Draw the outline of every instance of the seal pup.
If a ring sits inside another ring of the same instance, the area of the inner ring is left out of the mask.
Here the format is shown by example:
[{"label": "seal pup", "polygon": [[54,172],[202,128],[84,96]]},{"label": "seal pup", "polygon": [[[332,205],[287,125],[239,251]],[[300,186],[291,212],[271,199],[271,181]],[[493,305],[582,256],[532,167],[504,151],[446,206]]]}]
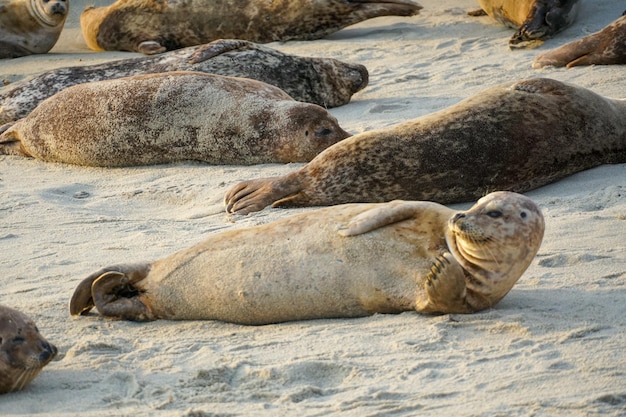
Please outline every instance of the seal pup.
[{"label": "seal pup", "polygon": [[259,226],[213,234],[201,243],[155,262],[107,267],[91,274],[78,285],[69,303],[70,315],[86,314],[95,306],[102,315],[123,319],[142,321],[160,319],[206,319],[253,325],[311,319],[366,316],[376,313],[396,313],[415,310],[421,313],[470,313],[492,307],[507,294],[532,261],[543,238],[544,222],[540,209],[527,197],[514,193],[496,192],[483,197],[468,211],[456,211],[432,202],[397,201],[379,204],[353,204],[315,210]]},{"label": "seal pup", "polygon": [[34,54],[40,54],[47,53],[57,42],[69,11],[68,0],[0,0],[0,58],[14,58]]},{"label": "seal pup", "polygon": [[544,53],[535,58],[531,66],[536,69],[548,66],[560,67],[565,66],[569,68],[576,66],[587,65],[605,65],[626,64],[626,14],[601,30],[577,40],[566,44],[560,47]]},{"label": "seal pup", "polygon": [[307,161],[329,146],[349,136],[326,110],[317,105],[295,101],[280,89],[258,81],[193,72],[158,73],[75,85],[60,92],[41,103],[31,114],[7,128],[0,128],[0,153],[28,156],[51,162],[59,162],[89,166],[112,167],[143,165],[192,160],[216,164],[250,164]]},{"label": "seal pup", "polygon": [[146,54],[153,54],[221,39],[233,38],[263,43],[278,41],[319,39],[350,25],[378,16],[410,16],[418,14],[422,7],[412,0],[235,0],[118,0],[110,6],[97,8],[89,7],[84,10],[80,18],[82,32],[88,47],[97,51],[110,50],[134,51]]},{"label": "seal pup", "polygon": [[258,179],[239,183],[225,195],[227,212],[243,214],[260,210],[271,203],[273,207],[285,207],[331,205],[352,202],[379,202],[397,199],[436,201],[443,204],[474,200],[490,190],[504,190],[522,192],[550,183],[576,172],[603,164],[626,162],[626,101],[606,98],[584,88],[549,79],[537,78],[498,85],[445,109],[390,128],[361,133],[328,148],[301,169],[281,177]]},{"label": "seal pup", "polygon": [[21,390],[33,380],[40,372],[57,354],[57,348],[46,340],[40,333],[34,322],[24,314],[14,309],[0,305],[0,394]]},{"label": "seal pup", "polygon": [[228,76],[250,78],[265,82],[283,90],[297,101],[309,102],[328,108],[340,106],[349,102],[352,95],[366,86],[368,82],[368,70],[362,65],[342,62],[331,58],[314,58],[285,54],[268,47],[241,40],[219,40],[207,44],[182,49],[148,57],[126,59],[94,65],[59,68],[42,73],[34,77],[16,82],[0,88],[0,125],[26,117],[40,102],[65,88],[76,84],[150,73],[158,73],[172,71],[196,71]]},{"label": "seal pup", "polygon": [[551,37],[572,24],[578,12],[579,0],[478,0],[481,10],[470,12],[469,15],[476,16],[486,14],[500,23],[517,30],[509,41],[509,48],[533,48],[542,44],[544,40]]}]

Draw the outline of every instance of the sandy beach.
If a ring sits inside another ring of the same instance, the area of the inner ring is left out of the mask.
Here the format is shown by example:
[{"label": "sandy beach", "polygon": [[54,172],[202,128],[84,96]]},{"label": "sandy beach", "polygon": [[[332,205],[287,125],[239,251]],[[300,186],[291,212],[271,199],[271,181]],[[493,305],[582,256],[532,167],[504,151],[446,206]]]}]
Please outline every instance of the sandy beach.
[{"label": "sandy beach", "polygon": [[[212,166],[190,163],[119,169],[88,168],[0,155],[0,301],[33,317],[43,335],[61,351],[25,391],[0,396],[0,416],[326,416],[626,416],[626,164],[608,165],[589,170],[527,193],[542,209],[547,223],[544,241],[535,260],[510,293],[495,308],[471,315],[423,316],[413,312],[353,319],[314,320],[253,327],[208,321],[134,323],[109,320],[96,315],[71,319],[66,304],[79,281],[99,268],[117,263],[155,260],[196,243],[215,231],[257,225],[313,209],[267,209],[247,216],[228,216],[223,209],[223,194],[239,181],[288,173],[303,165]],[[626,67],[618,66],[531,69],[534,56],[602,28],[625,12],[623,0],[583,1],[575,24],[535,50],[509,50],[507,42],[513,31],[486,17],[469,17],[466,12],[479,8],[474,0],[419,1],[424,7],[419,16],[378,18],[344,29],[322,40],[267,44],[271,47],[295,55],[329,57],[362,64],[371,72],[369,85],[344,106],[329,110],[351,134],[389,126],[445,108],[498,83],[535,77],[547,77],[588,88],[607,97],[626,98]],[[0,80],[14,81],[48,69],[139,56],[128,52],[93,53],[84,45],[78,22],[80,12],[89,2],[71,0],[71,14],[58,44],[49,54],[0,61]],[[451,206],[463,210],[473,203]]]}]

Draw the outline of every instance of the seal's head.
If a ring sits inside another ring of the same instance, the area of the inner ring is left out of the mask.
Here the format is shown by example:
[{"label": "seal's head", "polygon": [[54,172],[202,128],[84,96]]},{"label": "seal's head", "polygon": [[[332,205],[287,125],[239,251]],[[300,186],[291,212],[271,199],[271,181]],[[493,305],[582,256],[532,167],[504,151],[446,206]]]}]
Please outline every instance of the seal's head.
[{"label": "seal's head", "polygon": [[511,192],[494,192],[482,198],[469,211],[459,212],[450,219],[446,239],[450,251],[459,263],[471,276],[467,281],[468,290],[484,295],[493,304],[505,296],[530,264],[539,249],[544,234],[544,220],[541,211],[533,201],[522,195]]},{"label": "seal's head", "polygon": [[68,0],[30,0],[31,5],[30,10],[33,15],[33,17],[44,25],[51,27],[55,27],[64,23],[69,11]]},{"label": "seal's head", "polygon": [[34,322],[21,312],[4,306],[0,306],[0,393],[4,393],[21,390],[37,376],[44,366],[48,364],[57,354],[57,348],[41,336]]}]

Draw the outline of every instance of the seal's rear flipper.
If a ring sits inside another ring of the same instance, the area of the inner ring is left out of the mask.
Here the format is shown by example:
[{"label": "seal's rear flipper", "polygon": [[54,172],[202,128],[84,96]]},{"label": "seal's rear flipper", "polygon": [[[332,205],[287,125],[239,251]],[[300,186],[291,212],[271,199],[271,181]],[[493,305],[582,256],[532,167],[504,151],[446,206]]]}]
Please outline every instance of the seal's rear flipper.
[{"label": "seal's rear flipper", "polygon": [[85,315],[95,306],[102,315],[122,319],[141,321],[154,320],[155,318],[148,306],[144,304],[140,296],[142,293],[141,289],[134,285],[146,277],[150,269],[150,264],[142,264],[138,265],[123,265],[102,269],[84,279],[77,287],[70,301],[69,307],[71,315]]},{"label": "seal's rear flipper", "polygon": [[91,288],[92,295],[95,306],[102,315],[122,319],[137,321],[147,321],[154,320],[155,318],[148,306],[143,303],[140,296],[141,292],[138,288],[132,285],[129,278],[126,274],[114,271],[105,273],[96,279]]}]

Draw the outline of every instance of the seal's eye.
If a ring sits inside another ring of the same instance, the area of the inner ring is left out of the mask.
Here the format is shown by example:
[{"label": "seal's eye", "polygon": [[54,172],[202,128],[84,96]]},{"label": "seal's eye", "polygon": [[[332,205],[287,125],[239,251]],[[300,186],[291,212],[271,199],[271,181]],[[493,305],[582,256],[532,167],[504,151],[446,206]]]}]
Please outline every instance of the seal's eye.
[{"label": "seal's eye", "polygon": [[11,341],[15,344],[22,344],[25,340],[26,339],[22,336],[17,336]]},{"label": "seal's eye", "polygon": [[328,135],[332,133],[332,130],[327,128],[323,128],[316,132],[316,136],[317,135],[325,136]]},{"label": "seal's eye", "polygon": [[527,213],[525,212],[521,212],[520,215],[520,217],[524,219],[525,218],[527,217]]},{"label": "seal's eye", "polygon": [[497,210],[493,210],[486,213],[487,215],[488,216],[495,219],[496,218],[498,218],[502,216],[502,212]]}]

